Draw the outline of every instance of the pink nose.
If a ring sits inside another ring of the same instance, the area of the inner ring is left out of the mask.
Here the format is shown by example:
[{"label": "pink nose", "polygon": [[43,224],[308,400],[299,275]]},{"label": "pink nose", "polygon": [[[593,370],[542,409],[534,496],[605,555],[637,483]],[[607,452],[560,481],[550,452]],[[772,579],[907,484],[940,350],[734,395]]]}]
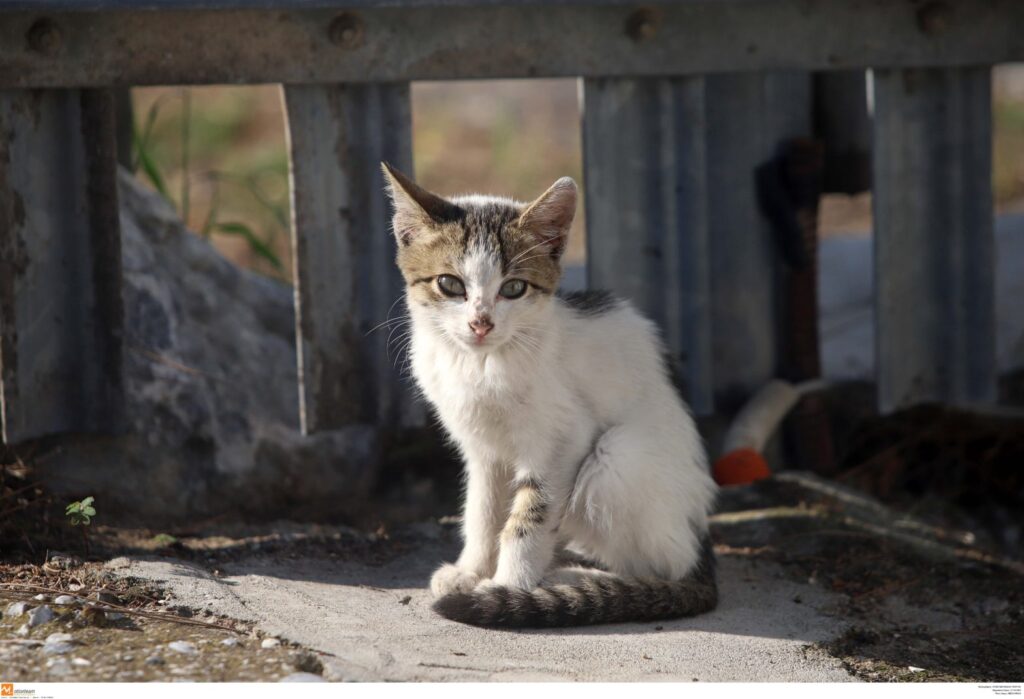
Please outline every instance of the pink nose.
[{"label": "pink nose", "polygon": [[489,317],[483,317],[479,318],[474,318],[469,324],[472,331],[473,331],[477,338],[483,338],[493,329],[494,325]]}]

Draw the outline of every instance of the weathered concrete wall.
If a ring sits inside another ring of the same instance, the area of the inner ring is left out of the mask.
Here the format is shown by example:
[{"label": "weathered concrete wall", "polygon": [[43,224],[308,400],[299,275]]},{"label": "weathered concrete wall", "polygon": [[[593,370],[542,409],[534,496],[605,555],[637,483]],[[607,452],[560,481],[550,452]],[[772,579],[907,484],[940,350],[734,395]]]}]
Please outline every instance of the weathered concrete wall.
[{"label": "weathered concrete wall", "polygon": [[33,451],[40,478],[57,498],[95,494],[105,522],[139,522],[152,526],[226,514],[252,516],[330,517],[363,500],[373,485],[379,449],[374,429],[360,424],[306,438],[299,433],[292,288],[239,268],[221,257],[208,242],[188,232],[168,204],[121,172],[120,183],[124,278],[127,433],[116,437],[55,438]]}]

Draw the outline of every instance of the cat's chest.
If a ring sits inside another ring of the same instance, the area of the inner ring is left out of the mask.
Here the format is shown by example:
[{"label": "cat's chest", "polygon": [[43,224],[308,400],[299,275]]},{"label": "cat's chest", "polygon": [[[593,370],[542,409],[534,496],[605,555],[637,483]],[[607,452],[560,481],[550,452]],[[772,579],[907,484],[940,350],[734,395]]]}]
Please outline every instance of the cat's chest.
[{"label": "cat's chest", "polygon": [[437,407],[443,420],[450,425],[458,424],[477,430],[507,431],[515,425],[517,413],[521,413],[530,402],[534,380],[516,368],[493,357],[485,361],[473,356],[465,357],[423,348],[414,360],[414,373],[427,398]]}]

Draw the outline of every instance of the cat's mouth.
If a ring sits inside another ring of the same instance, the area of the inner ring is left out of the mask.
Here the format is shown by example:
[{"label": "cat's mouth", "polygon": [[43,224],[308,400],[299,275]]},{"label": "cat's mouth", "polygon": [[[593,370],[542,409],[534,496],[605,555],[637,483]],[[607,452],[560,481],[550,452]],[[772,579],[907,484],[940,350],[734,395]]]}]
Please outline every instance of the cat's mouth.
[{"label": "cat's mouth", "polygon": [[495,344],[493,337],[489,334],[485,335],[471,334],[465,338],[465,343],[475,349],[493,347]]},{"label": "cat's mouth", "polygon": [[466,334],[460,334],[461,343],[468,349],[472,351],[489,351],[495,349],[502,343],[500,339],[495,333],[479,334],[470,332]]}]

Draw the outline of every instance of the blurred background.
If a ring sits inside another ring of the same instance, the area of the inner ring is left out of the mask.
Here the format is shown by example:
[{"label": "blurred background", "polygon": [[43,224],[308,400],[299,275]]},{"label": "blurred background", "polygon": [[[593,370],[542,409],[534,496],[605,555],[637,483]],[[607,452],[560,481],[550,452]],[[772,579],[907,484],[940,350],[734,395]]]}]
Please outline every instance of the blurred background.
[{"label": "blurred background", "polygon": [[[284,120],[278,85],[240,87],[140,88],[131,91],[136,125],[132,164],[138,177],[170,199],[193,231],[209,237],[224,255],[238,264],[290,282],[288,174]],[[582,168],[577,81],[573,79],[468,81],[414,83],[412,93],[416,178],[426,187],[443,194],[494,193],[529,200],[559,176],[569,175],[581,181]],[[1024,210],[1024,65],[1002,65],[993,72],[994,125],[993,154],[995,205],[999,211]],[[871,211],[870,194],[853,196],[829,195],[823,199],[821,234],[870,232]],[[570,261],[583,261],[585,224],[581,207],[568,256]]]}]

